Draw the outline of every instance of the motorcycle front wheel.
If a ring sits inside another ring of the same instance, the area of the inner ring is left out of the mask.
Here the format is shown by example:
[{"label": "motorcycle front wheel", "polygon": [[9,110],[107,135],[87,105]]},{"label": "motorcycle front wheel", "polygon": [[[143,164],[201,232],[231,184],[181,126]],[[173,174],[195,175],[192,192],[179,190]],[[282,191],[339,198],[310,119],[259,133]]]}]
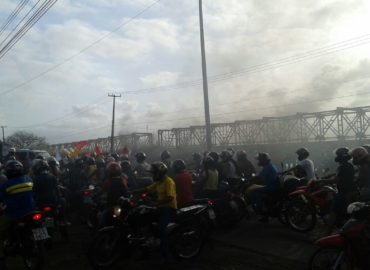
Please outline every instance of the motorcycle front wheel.
[{"label": "motorcycle front wheel", "polygon": [[90,262],[95,269],[106,269],[111,267],[118,262],[121,252],[122,238],[122,234],[118,229],[114,228],[108,229],[103,229],[97,233],[97,234],[90,245],[88,253],[88,258]]},{"label": "motorcycle front wheel", "polygon": [[286,220],[288,223],[290,227],[299,232],[307,232],[311,230],[315,227],[317,218],[316,217],[316,212],[314,208],[309,204],[303,201],[300,201],[296,200],[289,203],[286,208]]},{"label": "motorcycle front wheel", "polygon": [[199,255],[203,246],[204,242],[204,235],[201,231],[201,229],[196,226],[188,225],[184,225],[177,228],[172,232],[170,233],[169,237],[170,241],[170,245],[169,247],[174,257],[179,260],[189,260],[193,259]]},{"label": "motorcycle front wheel", "polygon": [[329,270],[333,269],[338,270],[352,270],[353,268],[348,257],[346,255],[342,249],[336,248],[320,248],[320,249],[316,251],[313,255],[310,260],[309,267],[310,270]]}]

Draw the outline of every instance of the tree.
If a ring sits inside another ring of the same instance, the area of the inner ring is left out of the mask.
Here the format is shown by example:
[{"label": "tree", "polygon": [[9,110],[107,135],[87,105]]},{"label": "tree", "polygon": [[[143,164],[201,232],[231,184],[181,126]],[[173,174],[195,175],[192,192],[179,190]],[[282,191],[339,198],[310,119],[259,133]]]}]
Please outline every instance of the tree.
[{"label": "tree", "polygon": [[23,131],[18,131],[7,137],[6,142],[13,147],[17,149],[33,149],[42,148],[46,146],[47,146],[46,140],[44,137],[40,137],[32,133],[27,132]]}]

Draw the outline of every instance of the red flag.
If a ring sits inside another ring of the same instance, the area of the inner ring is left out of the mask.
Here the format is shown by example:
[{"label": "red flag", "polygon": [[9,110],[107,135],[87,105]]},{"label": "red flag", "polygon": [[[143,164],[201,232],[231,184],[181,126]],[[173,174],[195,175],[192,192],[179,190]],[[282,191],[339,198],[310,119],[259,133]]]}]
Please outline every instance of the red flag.
[{"label": "red flag", "polygon": [[102,153],[102,151],[100,147],[98,146],[96,146],[95,149],[96,156],[100,156]]},{"label": "red flag", "polygon": [[75,149],[80,150],[81,150],[89,143],[86,141],[83,141],[79,142],[77,145],[76,143]]},{"label": "red flag", "polygon": [[127,145],[125,145],[123,149],[122,153],[126,155],[129,155],[129,149]]}]

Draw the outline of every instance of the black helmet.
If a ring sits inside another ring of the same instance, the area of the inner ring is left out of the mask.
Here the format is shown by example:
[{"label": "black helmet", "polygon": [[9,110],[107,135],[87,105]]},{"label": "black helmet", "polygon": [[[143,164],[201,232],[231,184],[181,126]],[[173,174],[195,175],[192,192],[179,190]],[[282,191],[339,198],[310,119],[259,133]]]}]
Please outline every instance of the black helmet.
[{"label": "black helmet", "polygon": [[364,144],[366,145],[361,146],[366,149],[369,154],[370,154],[370,145],[368,144]]},{"label": "black helmet", "polygon": [[7,177],[8,178],[12,178],[22,176],[24,175],[24,168],[22,163],[16,160],[9,160],[5,165],[5,174]]},{"label": "black helmet", "polygon": [[207,155],[210,157],[215,161],[213,162],[218,162],[219,158],[219,154],[216,152],[211,152]]},{"label": "black helmet", "polygon": [[122,161],[120,165],[121,165],[122,171],[122,172],[127,174],[128,173],[132,171],[132,167],[130,161],[126,160]]},{"label": "black helmet", "polygon": [[335,162],[340,162],[347,161],[351,159],[350,152],[349,154],[350,150],[346,147],[342,147],[335,150],[335,152],[336,157],[335,158]]},{"label": "black helmet", "polygon": [[201,154],[200,154],[196,152],[194,153],[192,153],[192,159],[196,161],[200,161],[202,158]]},{"label": "black helmet", "polygon": [[96,161],[97,168],[105,168],[105,163],[104,159],[98,158]]},{"label": "black helmet", "polygon": [[82,167],[84,164],[84,160],[81,158],[77,158],[74,162],[75,166],[81,168],[82,168]]},{"label": "black helmet", "polygon": [[180,160],[175,160],[172,165],[172,170],[173,168],[174,173],[179,173],[183,172],[186,168],[186,164],[185,164],[184,160],[182,160],[178,159]]},{"label": "black helmet", "polygon": [[44,160],[41,160],[35,164],[33,168],[34,173],[37,175],[43,172],[51,170],[50,169],[48,162]]},{"label": "black helmet", "polygon": [[114,161],[119,161],[120,158],[118,154],[117,153],[113,153],[112,155],[111,153],[111,157],[112,157],[116,160]]},{"label": "black helmet", "polygon": [[59,163],[56,159],[55,157],[51,157],[47,159],[49,160],[47,161],[50,167],[59,167]]},{"label": "black helmet", "polygon": [[140,152],[135,155],[135,156],[138,163],[141,163],[145,161],[146,159],[146,154],[144,152]]},{"label": "black helmet", "polygon": [[237,151],[236,155],[238,160],[245,160],[247,159],[247,155],[246,151],[242,150],[238,150],[240,151]]},{"label": "black helmet", "polygon": [[230,151],[226,150],[222,151],[220,156],[222,161],[227,161],[231,159],[232,157],[232,153]]},{"label": "black helmet", "polygon": [[258,165],[261,166],[263,166],[267,164],[271,161],[271,158],[269,154],[265,152],[261,152],[263,153],[258,153],[256,157],[257,162],[258,160]]},{"label": "black helmet", "polygon": [[88,157],[86,160],[87,165],[95,165],[96,163],[95,158],[93,157]]},{"label": "black helmet", "polygon": [[203,166],[207,169],[215,169],[216,165],[215,167],[215,161],[211,156],[207,156],[203,161]]},{"label": "black helmet", "polygon": [[151,168],[150,171],[153,175],[153,179],[154,181],[158,181],[162,180],[165,175],[167,174],[168,170],[167,166],[162,162],[155,162],[151,164]]},{"label": "black helmet", "polygon": [[167,150],[166,150],[162,152],[161,155],[161,159],[164,160],[171,158],[171,155],[169,151]]},{"label": "black helmet", "polygon": [[300,148],[296,150],[296,154],[298,155],[298,159],[301,160],[306,159],[310,154],[308,149],[306,148]]}]

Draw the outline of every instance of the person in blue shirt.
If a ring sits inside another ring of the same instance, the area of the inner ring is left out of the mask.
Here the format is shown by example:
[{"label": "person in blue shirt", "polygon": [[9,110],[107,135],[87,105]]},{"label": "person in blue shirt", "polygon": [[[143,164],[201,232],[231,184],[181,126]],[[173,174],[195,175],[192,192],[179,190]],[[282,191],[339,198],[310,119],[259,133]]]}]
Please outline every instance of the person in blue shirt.
[{"label": "person in blue shirt", "polygon": [[280,184],[276,167],[271,163],[271,159],[269,153],[259,153],[256,158],[258,162],[258,166],[262,167],[261,172],[253,179],[255,184],[252,185],[248,188],[247,193],[250,198],[252,202],[256,207],[256,209],[260,214],[264,215],[260,220],[262,222],[268,222],[268,216],[263,214],[262,207],[263,209],[263,198],[272,194],[278,190],[280,186]]},{"label": "person in blue shirt", "polygon": [[[33,186],[32,180],[25,175],[22,163],[16,160],[9,160],[5,165],[5,174],[8,179],[0,187],[0,202],[1,206],[0,221],[0,243],[3,243],[3,241],[9,227],[12,223],[12,221],[20,219],[28,214],[32,213],[35,209],[35,205],[32,192]],[[0,244],[0,264],[3,257],[2,250],[3,246]]]}]

